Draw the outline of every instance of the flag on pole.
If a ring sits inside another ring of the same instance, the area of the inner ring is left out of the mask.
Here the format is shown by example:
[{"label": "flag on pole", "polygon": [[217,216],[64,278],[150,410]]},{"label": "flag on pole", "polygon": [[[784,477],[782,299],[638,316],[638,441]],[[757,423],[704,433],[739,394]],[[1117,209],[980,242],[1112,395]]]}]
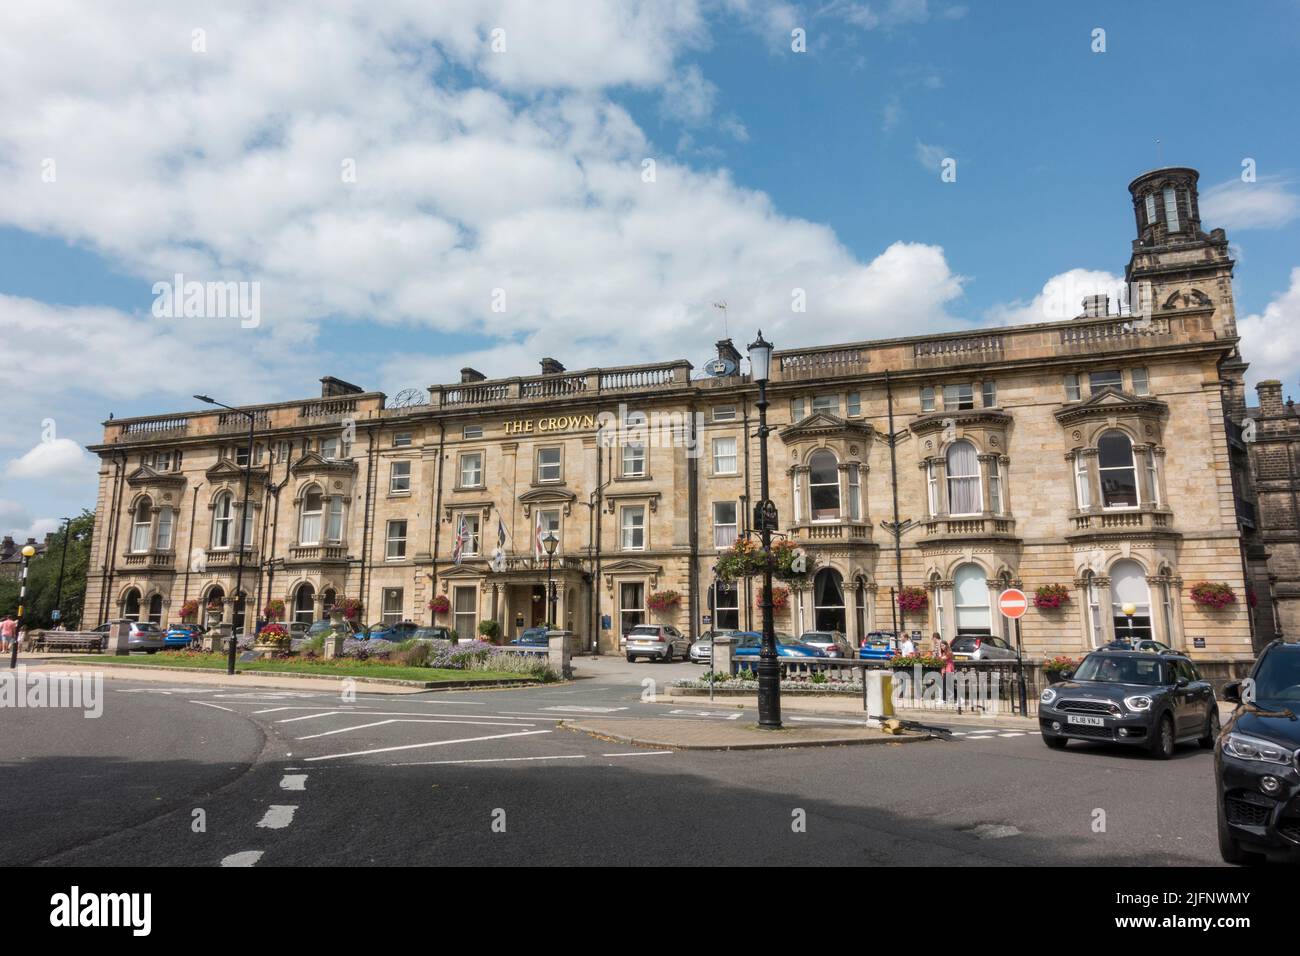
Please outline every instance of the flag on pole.
[{"label": "flag on pole", "polygon": [[498,533],[497,540],[498,548],[504,551],[507,539],[507,534],[503,519],[498,510]]},{"label": "flag on pole", "polygon": [[469,536],[469,531],[465,515],[462,514],[459,519],[458,529],[453,548],[453,558],[454,564],[461,565],[465,545]]}]

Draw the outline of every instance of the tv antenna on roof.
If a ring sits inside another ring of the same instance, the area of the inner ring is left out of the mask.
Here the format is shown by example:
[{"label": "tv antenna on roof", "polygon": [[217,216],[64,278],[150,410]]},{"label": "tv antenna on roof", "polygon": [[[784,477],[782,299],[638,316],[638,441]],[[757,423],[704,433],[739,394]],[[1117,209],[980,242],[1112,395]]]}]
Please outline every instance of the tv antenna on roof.
[{"label": "tv antenna on roof", "polygon": [[725,301],[713,302],[713,307],[721,310],[723,314],[724,328],[724,339],[729,337],[727,325],[727,304]]}]

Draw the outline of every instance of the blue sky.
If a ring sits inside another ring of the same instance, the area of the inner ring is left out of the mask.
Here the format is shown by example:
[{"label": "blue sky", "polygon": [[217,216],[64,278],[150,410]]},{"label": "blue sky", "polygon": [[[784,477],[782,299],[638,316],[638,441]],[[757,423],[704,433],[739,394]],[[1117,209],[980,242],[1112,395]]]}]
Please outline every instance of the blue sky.
[{"label": "blue sky", "polygon": [[[1280,376],[1294,392],[1300,365],[1300,156],[1288,108],[1300,83],[1300,2],[1265,0],[1239,15],[1220,4],[1011,2],[671,0],[648,4],[559,0],[544,7],[514,0],[361,6],[321,0],[292,12],[182,2],[148,15],[67,1],[40,15],[0,13],[0,55],[14,79],[0,97],[0,317],[10,410],[0,429],[0,525],[5,533],[40,533],[93,499],[93,462],[77,447],[98,439],[102,418],[190,409],[199,390],[233,403],[304,397],[326,373],[386,391],[450,380],[464,363],[496,376],[532,372],[543,354],[575,367],[677,357],[703,362],[722,325],[710,303],[724,297],[738,341],[760,324],[783,346],[1039,318],[1044,283],[1068,275],[1086,283],[1122,274],[1134,228],[1126,183],[1157,164],[1199,168],[1205,228],[1224,225],[1237,253],[1236,301],[1253,378]],[[192,280],[258,282],[261,310],[256,328],[226,318],[155,319],[153,285],[180,272]],[[809,314],[790,314],[791,290],[805,290]],[[956,182],[941,182],[937,163],[956,159]],[[1244,159],[1255,160],[1256,182],[1240,181]],[[804,30],[807,52],[793,52],[791,30]],[[1095,28],[1105,30],[1105,52],[1093,52]]]}]

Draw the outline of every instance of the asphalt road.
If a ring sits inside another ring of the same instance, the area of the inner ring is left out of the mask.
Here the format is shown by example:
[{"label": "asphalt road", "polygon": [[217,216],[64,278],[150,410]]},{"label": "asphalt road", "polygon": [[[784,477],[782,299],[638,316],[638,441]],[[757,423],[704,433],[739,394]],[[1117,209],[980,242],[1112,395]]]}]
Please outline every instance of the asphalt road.
[{"label": "asphalt road", "polygon": [[732,753],[654,751],[603,741],[556,726],[566,716],[632,717],[687,709],[701,720],[737,719],[735,708],[674,708],[640,702],[641,681],[699,672],[690,665],[601,663],[598,677],[547,688],[389,696],[361,694],[351,703],[329,694],[288,690],[243,691],[109,680],[103,717],[89,720],[70,710],[13,710],[0,714],[0,864],[102,865],[651,864],[1217,864],[1211,754],[1190,746],[1168,762],[1086,743],[1050,752],[1035,735],[1011,729],[921,744]]}]

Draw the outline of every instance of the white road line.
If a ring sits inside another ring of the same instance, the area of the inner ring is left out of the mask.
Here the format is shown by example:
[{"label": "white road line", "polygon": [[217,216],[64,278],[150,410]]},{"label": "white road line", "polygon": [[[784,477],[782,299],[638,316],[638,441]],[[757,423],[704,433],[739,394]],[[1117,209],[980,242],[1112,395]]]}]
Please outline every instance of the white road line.
[{"label": "white road line", "polygon": [[306,758],[307,762],[312,762],[373,754],[431,747],[509,738],[549,733],[554,732],[549,730],[534,730],[508,734],[503,734],[472,738],[468,738],[379,748],[369,750],[328,755]]},{"label": "white road line", "polygon": [[263,817],[256,825],[260,828],[277,829],[286,828],[292,821],[297,805],[270,805]]},{"label": "white road line", "polygon": [[280,786],[282,790],[299,791],[305,790],[305,785],[307,778],[307,774],[287,774],[281,779]]},{"label": "white road line", "polygon": [[[379,711],[357,710],[331,710],[325,712],[281,719],[277,723],[286,723],[339,715],[358,716],[408,717],[421,719],[430,718],[440,718],[463,719],[469,716],[462,713],[427,713],[421,714],[415,711]],[[519,718],[497,714],[475,714],[471,719],[497,719],[504,722],[519,723]],[[530,715],[550,720],[558,720],[562,718],[551,715]]]},{"label": "white road line", "polygon": [[549,711],[569,711],[581,713],[612,713],[629,709],[624,706],[616,706],[612,707],[602,706],[562,705],[539,708],[540,710]]},{"label": "white road line", "polygon": [[389,764],[389,766],[421,766],[512,762],[525,762],[551,760],[576,759],[586,759],[586,755],[580,754],[560,755],[505,758],[479,758],[441,761],[409,762]]},{"label": "white road line", "polygon": [[210,703],[203,701],[192,701],[189,703],[197,704],[227,712],[236,713],[233,709]]},{"label": "white road line", "polygon": [[263,855],[264,851],[255,850],[253,851],[243,851],[226,856],[220,862],[220,867],[252,867],[260,860]]},{"label": "white road line", "polygon": [[999,733],[998,736],[1004,738],[1017,737],[1025,735],[1024,732],[1011,732],[1009,733]]},{"label": "white road line", "polygon": [[648,756],[671,755],[672,751],[644,751],[632,752],[610,753],[602,754],[601,757],[631,757]]},{"label": "white road line", "polygon": [[509,723],[504,721],[478,720],[466,719],[456,720],[416,718],[399,718],[379,721],[351,727],[342,728],[294,739],[301,741],[309,740],[332,735],[391,724],[404,723],[414,723],[427,724],[431,723],[464,724],[478,726],[504,726],[508,727],[533,726],[532,724]]},{"label": "white road line", "polygon": [[288,706],[281,706],[283,707],[278,707],[260,710],[252,712],[255,715],[271,713],[292,709],[295,709]]}]

